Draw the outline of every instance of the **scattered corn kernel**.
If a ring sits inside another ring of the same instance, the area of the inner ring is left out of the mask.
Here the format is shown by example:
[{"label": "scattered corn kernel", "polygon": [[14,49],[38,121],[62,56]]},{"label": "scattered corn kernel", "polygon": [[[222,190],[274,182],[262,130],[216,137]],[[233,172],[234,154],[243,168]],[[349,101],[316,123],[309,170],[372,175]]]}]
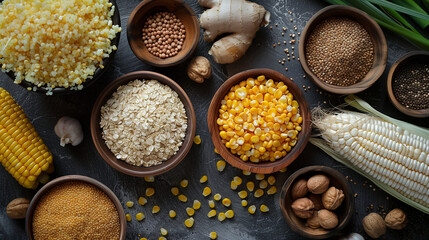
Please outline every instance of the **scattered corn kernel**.
[{"label": "scattered corn kernel", "polygon": [[125,217],[126,215],[126,219],[129,223],[131,220],[132,219],[130,214],[126,214]]},{"label": "scattered corn kernel", "polygon": [[241,205],[244,207],[246,207],[248,204],[247,200],[244,199],[241,201]]},{"label": "scattered corn kernel", "polygon": [[154,207],[153,205],[152,212],[154,214],[155,214],[159,212],[160,211],[160,207],[156,205]]},{"label": "scattered corn kernel", "polygon": [[274,194],[278,191],[277,190],[276,186],[272,186],[267,190],[267,194],[270,195]]},{"label": "scattered corn kernel", "polygon": [[217,162],[217,168],[219,172],[222,172],[225,168],[226,164],[225,161],[221,160],[220,160],[218,161]]},{"label": "scattered corn kernel", "polygon": [[139,197],[138,202],[139,204],[143,206],[147,203],[147,199],[143,197]]},{"label": "scattered corn kernel", "polygon": [[154,182],[155,180],[154,176],[147,176],[143,178],[145,179],[144,180],[147,182]]},{"label": "scattered corn kernel", "polygon": [[221,198],[221,194],[218,193],[213,196],[214,200],[218,201],[221,200],[222,196]]},{"label": "scattered corn kernel", "polygon": [[214,208],[215,206],[215,204],[213,200],[210,200],[208,201],[209,205],[210,208]]},{"label": "scattered corn kernel", "polygon": [[207,182],[208,178],[206,175],[202,176],[200,179],[200,183],[204,183]]},{"label": "scattered corn kernel", "polygon": [[168,232],[165,228],[160,228],[161,235],[165,236],[169,233]]},{"label": "scattered corn kernel", "polygon": [[279,172],[286,172],[287,170],[286,166],[285,168],[280,169]]},{"label": "scattered corn kernel", "polygon": [[250,171],[242,170],[243,175],[249,176],[250,174],[251,176],[251,172]]},{"label": "scattered corn kernel", "polygon": [[242,179],[240,177],[236,176],[233,178],[234,183],[238,186],[242,184]]},{"label": "scattered corn kernel", "polygon": [[255,205],[251,205],[248,209],[248,211],[250,214],[254,214],[256,210],[256,206]]},{"label": "scattered corn kernel", "polygon": [[231,200],[229,198],[225,198],[222,200],[222,204],[226,207],[229,207],[231,204]]},{"label": "scattered corn kernel", "polygon": [[188,215],[189,216],[193,216],[195,214],[195,210],[192,208],[187,207],[186,210],[186,211]]},{"label": "scattered corn kernel", "polygon": [[260,207],[260,211],[263,212],[268,212],[269,210],[269,208],[265,205],[263,203]]},{"label": "scattered corn kernel", "polygon": [[145,218],[145,215],[142,213],[140,212],[136,214],[136,220],[141,221]]},{"label": "scattered corn kernel", "polygon": [[174,210],[170,210],[169,213],[169,217],[171,218],[175,218],[176,216],[176,212]]},{"label": "scattered corn kernel", "polygon": [[196,135],[193,140],[194,143],[198,145],[199,144],[201,144],[201,140],[200,135]]},{"label": "scattered corn kernel", "polygon": [[179,189],[176,187],[172,187],[171,189],[171,193],[175,196],[177,196],[179,193]]},{"label": "scattered corn kernel", "polygon": [[168,239],[163,236],[162,236],[157,239],[159,240],[166,240]]},{"label": "scattered corn kernel", "polygon": [[256,180],[263,180],[265,177],[265,175],[263,174],[256,174],[255,177]]},{"label": "scattered corn kernel", "polygon": [[214,151],[216,154],[219,154],[218,150],[215,148]]},{"label": "scattered corn kernel", "polygon": [[226,217],[225,213],[222,212],[218,214],[218,220],[222,222],[223,221],[227,218]]},{"label": "scattered corn kernel", "polygon": [[254,197],[257,198],[258,198],[264,195],[264,191],[261,189],[257,189],[254,194]]},{"label": "scattered corn kernel", "polygon": [[200,209],[201,206],[201,202],[198,200],[194,200],[193,203],[193,209],[197,210]]},{"label": "scattered corn kernel", "polygon": [[254,190],[255,185],[254,182],[250,181],[246,183],[246,188],[247,186],[248,191],[253,192]]},{"label": "scattered corn kernel", "polygon": [[274,185],[276,181],[275,177],[271,175],[267,178],[267,180],[270,185]]},{"label": "scattered corn kernel", "polygon": [[247,191],[243,190],[239,192],[238,191],[238,196],[242,199],[246,198],[248,195]]},{"label": "scattered corn kernel", "polygon": [[215,216],[216,216],[216,210],[212,209],[214,210],[210,210],[207,215],[210,219],[211,218]]},{"label": "scattered corn kernel", "polygon": [[142,237],[144,238],[140,238],[140,240],[147,240],[149,239]]},{"label": "scattered corn kernel", "polygon": [[184,179],[180,182],[180,186],[184,188],[186,188],[187,187],[189,182],[188,181],[187,179]]},{"label": "scattered corn kernel", "polygon": [[209,187],[205,187],[203,190],[203,193],[202,193],[204,197],[206,197],[211,194],[211,189]]},{"label": "scattered corn kernel", "polygon": [[233,181],[232,180],[230,186],[232,190],[236,190],[238,188],[237,184]]},{"label": "scattered corn kernel", "polygon": [[234,211],[232,210],[228,210],[225,212],[225,216],[230,219],[234,217]]},{"label": "scattered corn kernel", "polygon": [[147,197],[153,196],[155,193],[155,189],[153,188],[147,188],[145,192]]},{"label": "scattered corn kernel", "polygon": [[210,232],[209,236],[211,240],[212,239],[213,240],[217,239],[217,233],[215,232]]},{"label": "scattered corn kernel", "polygon": [[191,217],[187,219],[186,218],[185,222],[184,222],[186,227],[191,228],[194,224],[194,219]]},{"label": "scattered corn kernel", "polygon": [[268,182],[264,179],[265,180],[260,181],[259,186],[259,188],[263,189],[267,188],[268,184]]},{"label": "scattered corn kernel", "polygon": [[188,200],[186,196],[182,194],[181,193],[178,197],[178,199],[182,202],[187,202]]},{"label": "scattered corn kernel", "polygon": [[132,201],[127,201],[126,204],[127,207],[130,208],[134,206],[134,202]]}]

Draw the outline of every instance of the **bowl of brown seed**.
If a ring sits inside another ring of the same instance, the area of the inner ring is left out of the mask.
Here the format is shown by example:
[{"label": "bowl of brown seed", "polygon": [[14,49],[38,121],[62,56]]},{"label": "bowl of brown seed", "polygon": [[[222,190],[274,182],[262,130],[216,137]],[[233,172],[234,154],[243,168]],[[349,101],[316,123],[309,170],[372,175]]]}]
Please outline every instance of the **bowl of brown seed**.
[{"label": "bowl of brown seed", "polygon": [[368,88],[377,81],[384,71],[387,61],[387,45],[385,37],[380,27],[369,15],[362,11],[353,7],[334,5],[325,8],[316,13],[307,23],[301,35],[299,46],[299,50],[300,60],[302,67],[308,76],[317,86],[326,91],[338,94],[351,94],[360,92]]},{"label": "bowl of brown seed", "polygon": [[127,34],[128,42],[134,54],[142,61],[148,64],[159,67],[167,67],[179,64],[186,60],[194,51],[199,41],[200,31],[198,19],[194,11],[185,2],[178,0],[145,0],[138,5],[130,15],[127,26]]},{"label": "bowl of brown seed", "polygon": [[414,117],[421,117],[419,118],[429,117],[429,52],[421,51],[414,51],[404,55],[393,64],[389,72],[387,82],[387,88],[389,97],[394,106],[400,111],[405,114]]}]

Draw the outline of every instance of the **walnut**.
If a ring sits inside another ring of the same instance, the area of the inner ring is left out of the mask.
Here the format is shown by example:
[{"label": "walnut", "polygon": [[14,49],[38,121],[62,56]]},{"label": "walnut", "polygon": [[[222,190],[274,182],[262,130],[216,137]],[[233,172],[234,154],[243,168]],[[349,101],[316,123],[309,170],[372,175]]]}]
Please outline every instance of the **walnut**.
[{"label": "walnut", "polygon": [[320,227],[319,216],[318,218],[318,213],[316,210],[313,215],[311,216],[313,217],[308,218],[306,222],[306,226],[310,227],[311,228],[315,229]]},{"label": "walnut", "polygon": [[9,218],[16,219],[24,219],[26,215],[27,210],[29,206],[30,200],[29,200],[25,198],[17,198],[13,200],[7,205],[6,211]]},{"label": "walnut", "polygon": [[406,225],[408,220],[407,219],[406,215],[401,209],[395,208],[388,213],[385,218],[385,222],[386,226],[392,229],[399,230],[403,229]]},{"label": "walnut", "polygon": [[341,204],[344,199],[344,196],[343,191],[336,188],[332,186],[327,191],[323,193],[322,198],[322,202],[324,207],[329,210],[334,210],[338,208]]},{"label": "walnut", "polygon": [[308,198],[312,201],[314,205],[314,209],[316,210],[320,210],[324,208],[322,201],[321,195],[317,195],[317,194],[310,193],[308,196]]},{"label": "walnut", "polygon": [[187,69],[187,73],[190,79],[198,83],[203,83],[204,79],[208,79],[211,75],[211,67],[210,63],[208,59],[202,56],[198,56],[194,58],[190,61],[190,62]]},{"label": "walnut", "polygon": [[293,200],[298,198],[302,198],[303,197],[308,193],[307,182],[305,179],[301,179],[297,181],[293,184],[291,191],[292,197]]},{"label": "walnut", "polygon": [[314,209],[313,211],[314,206],[313,202],[310,199],[306,198],[299,198],[294,201],[291,206],[292,210],[293,210],[297,217],[307,219],[305,218],[309,218],[313,215]]},{"label": "walnut", "polygon": [[330,181],[328,177],[324,175],[320,174],[317,174],[308,179],[307,184],[308,190],[313,193],[316,194],[321,194],[325,192],[328,189]]},{"label": "walnut", "polygon": [[320,226],[325,229],[332,229],[336,227],[338,225],[339,221],[337,215],[331,211],[324,209],[318,211],[318,215]]},{"label": "walnut", "polygon": [[371,213],[365,217],[364,217],[362,221],[363,227],[365,231],[370,237],[374,238],[378,238],[386,233],[386,225],[382,217],[378,214],[373,212],[374,213]]}]

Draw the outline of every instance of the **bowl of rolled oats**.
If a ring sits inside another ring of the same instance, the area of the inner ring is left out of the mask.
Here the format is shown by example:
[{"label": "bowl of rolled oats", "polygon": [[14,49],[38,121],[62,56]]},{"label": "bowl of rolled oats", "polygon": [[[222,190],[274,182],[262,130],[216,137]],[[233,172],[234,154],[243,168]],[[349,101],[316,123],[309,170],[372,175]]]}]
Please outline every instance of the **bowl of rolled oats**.
[{"label": "bowl of rolled oats", "polygon": [[168,171],[180,163],[188,153],[192,145],[196,127],[195,113],[191,102],[185,91],[173,80],[158,73],[147,71],[138,71],[121,76],[110,84],[101,92],[94,105],[91,116],[91,135],[97,150],[105,161],[115,169],[129,175],[140,177],[159,175]]}]

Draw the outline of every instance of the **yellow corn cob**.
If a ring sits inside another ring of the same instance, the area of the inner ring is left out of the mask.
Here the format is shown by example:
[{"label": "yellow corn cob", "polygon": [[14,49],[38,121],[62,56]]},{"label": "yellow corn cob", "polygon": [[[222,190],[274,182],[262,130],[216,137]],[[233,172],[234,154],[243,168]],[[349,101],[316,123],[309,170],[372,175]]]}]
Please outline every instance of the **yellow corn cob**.
[{"label": "yellow corn cob", "polygon": [[40,175],[46,175],[46,173],[52,173],[54,169],[52,163],[52,155],[34,128],[22,109],[5,89],[0,88],[0,160],[2,164],[11,175],[25,188],[36,188],[39,182],[38,179]]}]

